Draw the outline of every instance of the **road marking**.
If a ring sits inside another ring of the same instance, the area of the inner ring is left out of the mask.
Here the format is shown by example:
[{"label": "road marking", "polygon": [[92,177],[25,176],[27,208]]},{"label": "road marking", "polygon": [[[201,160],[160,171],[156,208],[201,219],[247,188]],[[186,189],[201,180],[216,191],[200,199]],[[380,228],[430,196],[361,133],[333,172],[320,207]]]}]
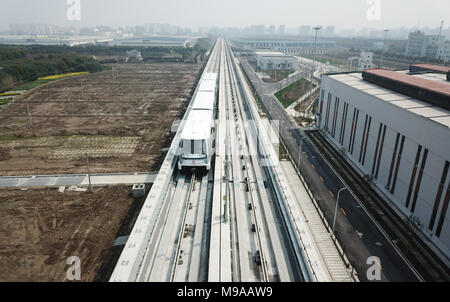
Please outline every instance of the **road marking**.
[{"label": "road marking", "polygon": [[343,208],[341,208],[342,213],[346,216],[347,216],[347,214]]},{"label": "road marking", "polygon": [[334,194],[330,191],[329,192],[334,199]]},{"label": "road marking", "polygon": [[319,176],[321,181],[324,182],[324,179],[320,176]]},{"label": "road marking", "polygon": [[363,235],[364,234],[357,231],[359,230],[355,230],[355,231],[360,238],[361,240],[363,236]]}]

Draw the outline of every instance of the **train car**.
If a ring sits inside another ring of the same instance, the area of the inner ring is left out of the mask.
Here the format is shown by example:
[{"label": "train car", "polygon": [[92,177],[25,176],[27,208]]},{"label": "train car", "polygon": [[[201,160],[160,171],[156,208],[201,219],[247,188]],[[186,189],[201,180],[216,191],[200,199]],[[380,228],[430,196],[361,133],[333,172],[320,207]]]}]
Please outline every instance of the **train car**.
[{"label": "train car", "polygon": [[192,106],[181,134],[179,149],[178,169],[183,171],[183,168],[204,168],[209,171],[211,163],[211,157],[213,152],[212,145],[215,130],[214,123],[214,112],[216,100],[218,81],[218,77],[217,73],[205,73],[200,82],[195,96],[192,102]]},{"label": "train car", "polygon": [[218,74],[216,73],[205,73],[201,80],[199,84],[198,92],[207,91],[213,92],[215,93],[217,92],[218,82]]},{"label": "train car", "polygon": [[218,78],[218,74],[216,73],[205,73],[202,79],[203,80],[212,80],[217,81]]},{"label": "train car", "polygon": [[210,110],[191,110],[182,132],[179,145],[179,152],[178,169],[183,171],[183,168],[194,168],[199,169],[204,168],[208,172],[211,166],[212,146],[214,127],[213,123],[214,123],[213,117]]},{"label": "train car", "polygon": [[193,101],[192,110],[208,110],[213,111],[215,107],[215,96],[214,92],[208,91],[201,91],[199,92],[198,92],[194,100]]}]

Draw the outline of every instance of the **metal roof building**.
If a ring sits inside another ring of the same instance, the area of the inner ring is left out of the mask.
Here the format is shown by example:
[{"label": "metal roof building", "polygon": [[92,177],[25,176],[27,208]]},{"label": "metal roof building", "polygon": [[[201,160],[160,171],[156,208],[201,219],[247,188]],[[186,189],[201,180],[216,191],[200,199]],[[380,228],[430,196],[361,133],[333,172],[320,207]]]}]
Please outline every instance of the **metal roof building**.
[{"label": "metal roof building", "polygon": [[448,258],[450,254],[450,214],[448,209],[450,194],[450,113],[449,109],[450,83],[443,71],[432,71],[428,65],[426,71],[416,72],[373,69],[360,72],[323,75],[318,110],[317,125],[336,149],[342,150],[347,160],[362,175],[370,177],[377,190],[392,206],[406,217],[414,216],[423,226],[423,232]]},{"label": "metal roof building", "polygon": [[282,70],[298,70],[299,64],[297,58],[285,54],[280,52],[255,52],[255,55],[257,62],[258,67],[264,70],[273,70],[277,69]]}]

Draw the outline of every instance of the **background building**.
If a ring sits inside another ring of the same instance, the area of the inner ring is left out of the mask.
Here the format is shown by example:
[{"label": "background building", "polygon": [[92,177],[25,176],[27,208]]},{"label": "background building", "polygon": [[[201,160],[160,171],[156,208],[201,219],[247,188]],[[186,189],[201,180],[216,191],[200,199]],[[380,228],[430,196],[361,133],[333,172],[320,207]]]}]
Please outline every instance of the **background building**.
[{"label": "background building", "polygon": [[417,31],[409,34],[405,55],[408,57],[419,57],[438,58],[438,50],[445,41],[444,37],[440,35],[427,35],[421,31]]},{"label": "background building", "polygon": [[142,62],[143,58],[142,60],[141,52],[140,52],[136,50],[130,50],[132,51],[127,51],[127,57],[126,62],[129,63],[137,63]]},{"label": "background building", "polygon": [[334,25],[330,25],[324,28],[324,36],[327,37],[333,37],[335,34],[335,27]]},{"label": "background building", "polygon": [[[271,39],[251,38],[236,38],[231,41],[235,44],[240,47],[255,50],[259,50],[281,52],[294,55],[299,54],[314,54],[314,46],[315,44],[313,39],[309,40],[303,40],[288,38]],[[323,54],[330,50],[335,49],[336,45],[336,41],[324,40],[317,41],[317,54]]]},{"label": "background building", "polygon": [[426,65],[426,68],[414,68],[415,72],[375,69],[359,72],[324,75],[322,79],[317,124],[334,147],[340,150],[349,163],[363,176],[369,179],[380,194],[407,219],[412,218],[419,223],[419,227],[428,238],[448,257],[450,256],[450,216],[449,212],[450,184],[450,84],[446,75],[450,68]]},{"label": "background building", "polygon": [[449,62],[450,60],[450,41],[445,41],[445,42],[440,44],[437,51],[437,58],[446,62]]},{"label": "background building", "polygon": [[361,52],[361,55],[358,57],[351,57],[348,59],[350,67],[352,67],[356,68],[360,71],[362,71],[366,69],[370,69],[375,67],[373,63],[373,53],[371,52]]},{"label": "background building", "polygon": [[278,52],[255,52],[255,58],[257,63],[257,67],[263,70],[298,70],[299,66],[299,63],[297,58]]},{"label": "background building", "polygon": [[299,31],[299,35],[305,37],[310,36],[311,32],[311,26],[309,25],[302,25],[301,27],[300,25]]}]

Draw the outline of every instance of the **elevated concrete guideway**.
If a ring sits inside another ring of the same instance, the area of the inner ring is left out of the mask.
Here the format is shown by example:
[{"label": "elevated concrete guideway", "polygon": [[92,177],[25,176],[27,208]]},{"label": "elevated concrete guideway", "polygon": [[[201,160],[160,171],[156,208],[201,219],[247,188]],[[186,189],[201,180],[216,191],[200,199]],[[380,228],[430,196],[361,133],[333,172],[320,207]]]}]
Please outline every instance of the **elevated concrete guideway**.
[{"label": "elevated concrete guideway", "polygon": [[[62,174],[60,175],[45,175],[23,176],[4,176],[0,177],[0,188],[19,187],[53,187],[78,185],[81,186],[89,185],[89,179],[87,174]],[[157,177],[157,172],[138,172],[136,173],[91,174],[91,182],[93,186],[112,185],[125,185],[153,183]]]}]

